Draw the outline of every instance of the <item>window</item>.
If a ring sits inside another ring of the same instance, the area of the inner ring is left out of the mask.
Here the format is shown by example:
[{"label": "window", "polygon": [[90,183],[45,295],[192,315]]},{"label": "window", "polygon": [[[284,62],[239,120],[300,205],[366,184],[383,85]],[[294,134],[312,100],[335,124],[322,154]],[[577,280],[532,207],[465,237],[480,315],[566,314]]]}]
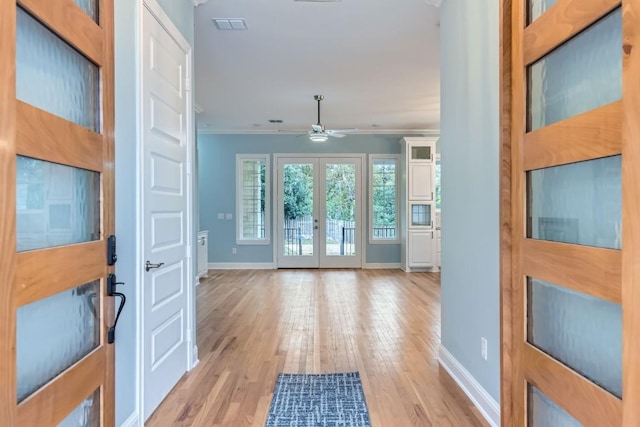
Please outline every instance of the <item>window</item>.
[{"label": "window", "polygon": [[237,210],[236,214],[237,234],[237,244],[270,244],[270,208],[269,155],[237,155],[236,163],[237,179],[236,186]]},{"label": "window", "polygon": [[370,155],[370,160],[369,169],[370,173],[369,180],[370,184],[369,195],[369,243],[399,243],[398,216],[398,168],[399,156],[395,155]]}]

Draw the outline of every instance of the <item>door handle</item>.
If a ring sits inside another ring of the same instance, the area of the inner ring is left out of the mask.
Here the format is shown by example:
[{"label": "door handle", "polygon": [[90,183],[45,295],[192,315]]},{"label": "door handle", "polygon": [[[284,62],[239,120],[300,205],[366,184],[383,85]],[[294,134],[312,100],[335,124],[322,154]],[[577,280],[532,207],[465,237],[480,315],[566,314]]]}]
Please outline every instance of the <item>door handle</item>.
[{"label": "door handle", "polygon": [[147,260],[145,266],[145,268],[147,272],[153,269],[162,267],[165,264],[163,262],[156,264],[151,263],[149,260]]}]

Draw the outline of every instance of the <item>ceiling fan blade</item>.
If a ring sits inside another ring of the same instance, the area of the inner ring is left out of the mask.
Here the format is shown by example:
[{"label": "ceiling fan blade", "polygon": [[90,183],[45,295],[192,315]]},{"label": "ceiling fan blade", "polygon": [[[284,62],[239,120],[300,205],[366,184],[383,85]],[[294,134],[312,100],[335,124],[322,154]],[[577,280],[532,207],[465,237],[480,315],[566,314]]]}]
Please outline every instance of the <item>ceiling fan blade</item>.
[{"label": "ceiling fan blade", "polygon": [[346,136],[345,134],[335,133],[327,133],[327,135],[331,137],[342,138]]},{"label": "ceiling fan blade", "polygon": [[341,134],[357,132],[359,130],[356,128],[349,128],[347,129],[342,129],[326,130],[325,132],[329,134],[333,134],[337,133]]},{"label": "ceiling fan blade", "polygon": [[313,132],[321,133],[322,131],[323,133],[322,126],[317,124],[312,124],[312,127],[311,125]]}]

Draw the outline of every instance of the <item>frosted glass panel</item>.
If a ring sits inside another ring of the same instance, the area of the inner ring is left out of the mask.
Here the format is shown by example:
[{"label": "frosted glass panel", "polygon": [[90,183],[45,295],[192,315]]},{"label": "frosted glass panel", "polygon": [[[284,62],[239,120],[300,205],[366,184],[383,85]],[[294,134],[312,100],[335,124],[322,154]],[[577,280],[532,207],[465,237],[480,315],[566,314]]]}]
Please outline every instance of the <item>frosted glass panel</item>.
[{"label": "frosted glass panel", "polygon": [[621,99],[622,91],[622,56],[621,13],[619,8],[528,68],[528,111],[527,124],[528,130],[534,130]]},{"label": "frosted glass panel", "polygon": [[98,389],[89,397],[84,401],[66,418],[57,426],[59,427],[100,427],[100,390]]},{"label": "frosted glass panel", "polygon": [[16,95],[18,99],[57,116],[95,131],[99,130],[99,98],[98,94],[99,82],[99,68],[55,35],[22,9],[18,8],[17,14],[16,53]]},{"label": "frosted glass panel", "polygon": [[75,3],[88,15],[95,21],[97,22],[98,14],[97,0],[74,0]]},{"label": "frosted glass panel", "polygon": [[581,427],[582,425],[570,415],[560,407],[534,387],[529,384],[528,391],[528,427]]},{"label": "frosted glass panel", "polygon": [[355,215],[356,209],[356,164],[326,164],[326,178],[326,243],[325,254],[331,256],[356,256],[356,219]]},{"label": "frosted glass panel", "polygon": [[543,14],[547,10],[557,2],[557,0],[529,0],[528,9],[528,22],[531,23]]},{"label": "frosted glass panel", "polygon": [[537,239],[616,249],[621,249],[621,155],[532,171],[528,173],[528,237]]},{"label": "frosted glass panel", "polygon": [[529,279],[528,292],[528,339],[530,343],[619,397],[622,392],[622,328],[621,305],[596,298],[535,279]]},{"label": "frosted glass panel", "polygon": [[17,220],[17,251],[24,251],[84,242],[98,240],[100,236],[100,177],[98,173],[26,157],[17,156],[17,189],[16,198]]},{"label": "frosted glass panel", "polygon": [[63,371],[81,359],[98,346],[100,341],[99,324],[100,282],[96,281],[91,283],[66,291],[21,307],[17,311],[17,369],[18,401],[23,400]]}]

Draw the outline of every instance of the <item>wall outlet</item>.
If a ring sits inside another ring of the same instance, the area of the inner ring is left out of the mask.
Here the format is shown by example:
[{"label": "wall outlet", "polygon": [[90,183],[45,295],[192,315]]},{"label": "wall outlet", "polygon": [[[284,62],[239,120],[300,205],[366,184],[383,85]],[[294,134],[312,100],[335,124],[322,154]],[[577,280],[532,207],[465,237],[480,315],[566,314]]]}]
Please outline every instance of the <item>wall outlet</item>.
[{"label": "wall outlet", "polygon": [[225,218],[227,220],[231,220],[233,217],[231,213],[226,213]]},{"label": "wall outlet", "polygon": [[232,253],[233,255],[237,254],[237,248],[233,247],[232,249]]},{"label": "wall outlet", "polygon": [[486,362],[487,358],[487,342],[486,338],[482,337],[481,338],[481,356]]},{"label": "wall outlet", "polygon": [[217,216],[218,220],[223,220],[224,218],[224,213],[218,213]]}]

